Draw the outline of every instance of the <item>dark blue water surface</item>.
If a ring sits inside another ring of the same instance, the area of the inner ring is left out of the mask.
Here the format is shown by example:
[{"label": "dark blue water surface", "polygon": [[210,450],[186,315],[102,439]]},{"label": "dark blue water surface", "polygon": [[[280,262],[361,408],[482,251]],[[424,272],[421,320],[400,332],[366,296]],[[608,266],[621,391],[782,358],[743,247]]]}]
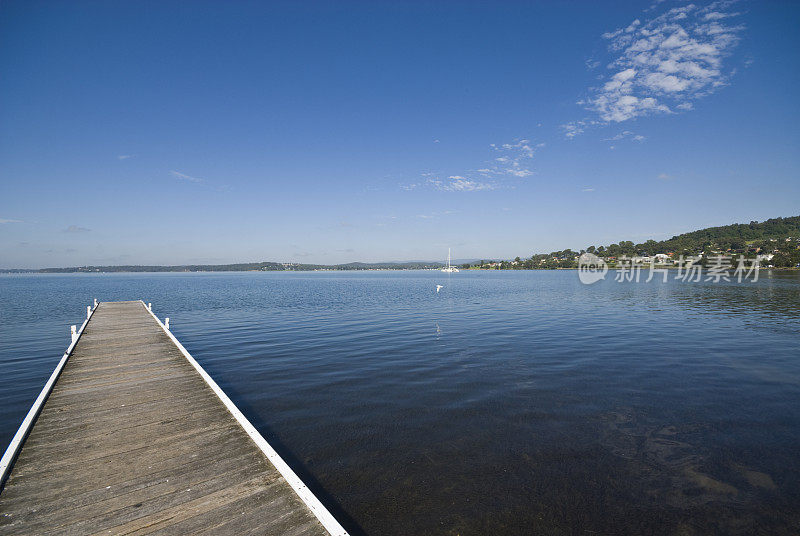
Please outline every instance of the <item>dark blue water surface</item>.
[{"label": "dark blue water surface", "polygon": [[573,271],[389,272],[13,275],[0,277],[0,446],[5,447],[69,342],[68,324],[81,324],[89,301],[145,299],[160,317],[169,316],[174,333],[353,534],[800,534],[800,275],[788,273],[763,274],[757,283],[618,283],[610,279],[585,287]]}]

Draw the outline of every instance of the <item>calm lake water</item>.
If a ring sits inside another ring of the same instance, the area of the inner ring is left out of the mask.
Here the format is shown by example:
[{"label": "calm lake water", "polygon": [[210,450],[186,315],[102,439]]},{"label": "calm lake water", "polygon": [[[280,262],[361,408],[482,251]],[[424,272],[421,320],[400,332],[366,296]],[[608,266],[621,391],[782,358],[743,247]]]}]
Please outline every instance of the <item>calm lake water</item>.
[{"label": "calm lake water", "polygon": [[574,271],[410,272],[0,275],[0,448],[5,447],[68,344],[68,324],[81,324],[90,300],[149,300],[159,317],[170,316],[172,331],[353,534],[800,534],[800,274],[762,272],[758,283],[616,283],[613,279],[584,287]]}]

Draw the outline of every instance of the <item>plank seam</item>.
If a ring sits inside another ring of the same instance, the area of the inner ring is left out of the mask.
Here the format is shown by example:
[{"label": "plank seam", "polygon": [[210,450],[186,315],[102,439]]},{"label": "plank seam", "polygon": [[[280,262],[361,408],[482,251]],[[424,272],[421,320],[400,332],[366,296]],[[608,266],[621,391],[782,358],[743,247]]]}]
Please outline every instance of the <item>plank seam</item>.
[{"label": "plank seam", "polygon": [[329,533],[333,536],[349,536],[348,533],[264,438],[218,385],[152,311],[140,300],[143,307],[151,315],[188,361],[197,371],[239,424],[281,475],[287,481],[298,496],[306,505]]},{"label": "plank seam", "polygon": [[95,304],[91,309],[76,336],[67,349],[48,380],[18,429],[0,461],[0,490],[1,492],[9,475],[11,468],[19,453],[24,442],[31,430],[54,386],[92,316],[99,304]]}]

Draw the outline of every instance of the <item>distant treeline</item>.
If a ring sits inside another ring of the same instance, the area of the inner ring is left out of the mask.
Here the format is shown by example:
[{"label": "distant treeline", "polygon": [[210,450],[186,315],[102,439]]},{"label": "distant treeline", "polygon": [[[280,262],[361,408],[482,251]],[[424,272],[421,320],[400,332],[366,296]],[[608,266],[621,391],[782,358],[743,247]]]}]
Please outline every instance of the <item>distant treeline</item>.
[{"label": "distant treeline", "polygon": [[[577,257],[584,252],[593,253],[612,262],[620,257],[649,256],[666,253],[675,259],[703,254],[705,258],[718,254],[737,255],[753,258],[757,255],[772,255],[772,259],[762,264],[770,264],[776,267],[798,267],[800,263],[800,216],[775,218],[764,221],[707,228],[678,235],[663,241],[648,240],[638,245],[629,240],[602,246],[588,246],[585,250],[575,251],[569,249],[533,255],[525,259],[489,261],[485,260],[471,264],[463,264],[461,268],[506,269],[539,269],[572,268],[577,266]],[[362,270],[389,270],[434,269],[441,268],[443,263],[410,262],[406,263],[351,263],[332,265],[267,262],[209,265],[148,266],[140,265],[110,266],[87,266],[63,268],[48,268],[36,270],[0,270],[6,273],[153,272],[267,271]]]},{"label": "distant treeline", "polygon": [[769,261],[762,263],[780,267],[797,267],[800,263],[800,216],[783,218],[774,218],[761,222],[753,221],[749,223],[707,228],[678,235],[663,241],[650,240],[637,244],[631,241],[623,241],[605,246],[588,246],[585,250],[575,251],[568,249],[547,254],[535,254],[526,259],[517,258],[512,261],[482,261],[474,265],[464,264],[463,268],[506,269],[538,269],[573,268],[577,266],[576,257],[585,252],[593,253],[605,259],[616,259],[623,256],[631,257],[638,256],[644,257],[667,253],[674,259],[704,254],[705,258],[719,254],[750,257],[758,255],[774,255]]},{"label": "distant treeline", "polygon": [[405,269],[433,269],[442,267],[443,263],[351,263],[335,265],[267,262],[245,263],[210,265],[180,265],[168,266],[146,265],[98,266],[87,266],[60,268],[48,268],[33,270],[0,270],[5,273],[87,273],[138,272],[205,272],[228,271],[304,271],[327,270],[374,270]]}]

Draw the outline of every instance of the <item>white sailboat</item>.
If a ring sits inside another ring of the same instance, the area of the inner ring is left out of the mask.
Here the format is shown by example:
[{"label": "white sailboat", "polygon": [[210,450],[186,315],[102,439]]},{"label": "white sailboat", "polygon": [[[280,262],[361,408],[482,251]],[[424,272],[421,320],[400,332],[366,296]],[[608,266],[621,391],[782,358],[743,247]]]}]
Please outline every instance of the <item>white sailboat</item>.
[{"label": "white sailboat", "polygon": [[448,248],[447,266],[446,267],[441,269],[442,272],[452,273],[455,272],[459,272],[459,269],[453,266],[451,266],[451,257],[450,248]]}]

